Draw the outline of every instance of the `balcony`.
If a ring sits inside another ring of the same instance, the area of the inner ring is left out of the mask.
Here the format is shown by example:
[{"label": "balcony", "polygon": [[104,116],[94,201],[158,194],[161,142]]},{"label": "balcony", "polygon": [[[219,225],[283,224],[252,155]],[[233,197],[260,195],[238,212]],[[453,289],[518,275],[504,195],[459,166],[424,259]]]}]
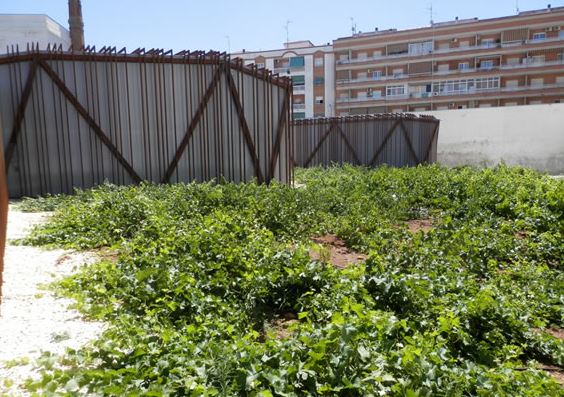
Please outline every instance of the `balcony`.
[{"label": "balcony", "polygon": [[285,74],[289,74],[298,72],[302,72],[306,69],[305,68],[304,66],[291,66],[288,64],[278,64],[272,70],[274,74],[278,74],[282,75]]},{"label": "balcony", "polygon": [[458,69],[414,74],[409,75],[405,74],[390,76],[381,76],[372,78],[342,79],[335,81],[338,86],[350,84],[355,84],[359,83],[398,80],[409,78],[427,76],[442,76],[480,72],[482,73],[500,70],[512,70],[517,69],[564,65],[564,60],[539,62],[527,61],[525,59],[523,63],[521,63],[512,65],[508,64],[483,68],[476,68]]},{"label": "balcony", "polygon": [[305,93],[305,85],[294,85],[293,88],[293,93],[296,94],[300,94]]},{"label": "balcony", "polygon": [[556,37],[554,38],[550,38],[533,40],[533,39],[524,41],[505,43],[493,43],[471,46],[467,46],[454,48],[436,49],[428,54],[419,54],[407,53],[387,55],[373,56],[372,57],[337,60],[337,65],[344,65],[389,59],[398,59],[412,57],[424,57],[432,54],[437,55],[459,52],[491,49],[500,48],[508,48],[531,44],[540,44],[560,41],[564,41],[564,37]]},{"label": "balcony", "polygon": [[305,110],[306,109],[306,105],[302,103],[295,103],[297,104],[293,104],[292,107],[293,112],[300,112]]},{"label": "balcony", "polygon": [[386,96],[380,96],[353,98],[338,98],[336,103],[343,103],[377,101],[394,101],[406,99],[417,99],[424,98],[429,99],[432,97],[445,97],[456,96],[473,95],[487,93],[508,93],[522,91],[545,90],[559,88],[564,88],[564,83],[557,83],[555,84],[548,84],[529,86],[506,87],[486,88],[479,88],[471,87],[470,89],[466,90],[447,92],[421,93],[414,93],[403,95],[384,97]]}]

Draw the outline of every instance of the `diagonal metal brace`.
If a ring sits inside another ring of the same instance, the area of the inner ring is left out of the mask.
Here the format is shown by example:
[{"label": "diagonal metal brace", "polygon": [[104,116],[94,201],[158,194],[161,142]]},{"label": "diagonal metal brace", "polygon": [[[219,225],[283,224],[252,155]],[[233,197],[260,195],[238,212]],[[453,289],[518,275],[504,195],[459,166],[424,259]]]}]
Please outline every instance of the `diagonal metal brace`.
[{"label": "diagonal metal brace", "polygon": [[143,181],[131,165],[125,158],[98,124],[89,113],[87,109],[82,105],[57,74],[49,65],[46,61],[40,59],[39,64],[43,70],[44,70],[67,99],[84,119],[103,143],[126,170],[132,179],[137,183]]}]

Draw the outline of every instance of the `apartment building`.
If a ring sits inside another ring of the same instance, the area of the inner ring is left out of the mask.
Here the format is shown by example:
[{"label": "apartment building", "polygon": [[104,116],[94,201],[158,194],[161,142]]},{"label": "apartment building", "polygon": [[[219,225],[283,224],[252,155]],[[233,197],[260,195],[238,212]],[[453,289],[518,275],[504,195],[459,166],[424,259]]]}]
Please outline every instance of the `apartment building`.
[{"label": "apartment building", "polygon": [[296,41],[285,44],[283,49],[252,52],[245,51],[232,54],[233,57],[242,58],[246,64],[255,64],[259,67],[263,67],[281,75],[291,76],[293,84],[292,113],[294,119],[321,117],[329,117],[335,115],[335,62],[332,45],[316,46],[309,41]]},{"label": "apartment building", "polygon": [[68,30],[48,16],[44,15],[18,14],[0,14],[0,54],[6,53],[7,47],[19,47],[20,51],[25,51],[29,42],[38,45],[41,50],[45,50],[48,45],[62,45],[65,50],[69,48],[71,44],[70,34]]},{"label": "apartment building", "polygon": [[441,23],[434,23],[428,27],[398,31],[394,29],[361,33],[333,41],[333,50],[335,54],[337,115],[435,110],[564,102],[564,7],[549,8],[524,12],[511,16],[483,20],[475,19],[457,20]]}]

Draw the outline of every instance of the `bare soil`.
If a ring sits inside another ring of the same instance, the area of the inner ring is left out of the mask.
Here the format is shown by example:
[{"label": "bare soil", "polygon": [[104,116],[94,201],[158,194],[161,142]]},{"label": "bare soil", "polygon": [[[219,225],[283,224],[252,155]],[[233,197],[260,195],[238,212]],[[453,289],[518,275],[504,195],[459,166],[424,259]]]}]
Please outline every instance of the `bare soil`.
[{"label": "bare soil", "polygon": [[309,253],[311,258],[314,260],[327,261],[338,268],[344,268],[351,264],[361,263],[367,259],[367,255],[354,251],[348,248],[343,240],[332,234],[310,238],[312,241],[320,245],[328,251],[326,252],[322,251],[320,252],[312,248]]},{"label": "bare soil", "polygon": [[409,231],[414,234],[419,232],[420,231],[421,231],[426,234],[427,233],[433,229],[434,229],[433,220],[431,219],[415,219],[405,222],[407,226]]}]

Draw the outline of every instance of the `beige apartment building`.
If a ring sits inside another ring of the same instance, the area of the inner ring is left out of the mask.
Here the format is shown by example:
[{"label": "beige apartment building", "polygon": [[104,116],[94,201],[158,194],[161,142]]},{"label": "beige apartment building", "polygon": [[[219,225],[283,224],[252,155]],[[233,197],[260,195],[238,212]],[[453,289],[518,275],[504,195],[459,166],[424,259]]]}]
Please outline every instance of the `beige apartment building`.
[{"label": "beige apartment building", "polygon": [[337,115],[435,110],[564,102],[564,7],[550,8],[539,10],[522,12],[517,15],[484,20],[472,19],[435,23],[428,27],[400,31],[392,30],[360,33],[333,41],[333,49],[335,54]]},{"label": "beige apartment building", "polygon": [[332,45],[316,46],[309,41],[287,42],[282,49],[252,52],[245,51],[232,54],[233,57],[242,58],[246,64],[255,64],[259,67],[263,67],[281,75],[292,77],[293,87],[292,112],[294,119],[321,117],[332,117],[335,113],[335,63]]}]

